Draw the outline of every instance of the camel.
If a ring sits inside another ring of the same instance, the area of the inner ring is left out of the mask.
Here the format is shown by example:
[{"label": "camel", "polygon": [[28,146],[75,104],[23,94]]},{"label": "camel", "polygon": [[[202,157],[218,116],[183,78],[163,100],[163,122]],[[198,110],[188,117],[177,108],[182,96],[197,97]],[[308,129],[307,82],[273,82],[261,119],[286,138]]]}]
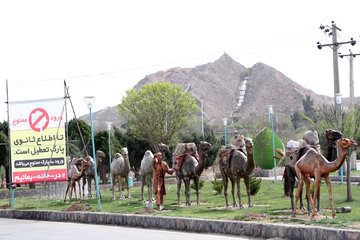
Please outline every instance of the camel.
[{"label": "camel", "polygon": [[[238,207],[242,210],[244,207],[241,202],[240,189],[240,179],[243,178],[244,180],[247,192],[248,198],[249,207],[255,206],[251,203],[250,192],[250,175],[255,166],[255,163],[253,155],[253,141],[249,138],[245,138],[246,154],[241,150],[235,149],[231,156],[228,160],[231,162],[224,162],[223,160],[228,149],[222,150],[219,152],[220,162],[220,169],[224,185],[224,194],[226,202],[226,207],[230,208],[227,191],[228,183],[228,179],[230,179],[232,185],[233,207]],[[235,183],[237,186],[237,194],[239,201],[239,206],[236,202],[235,195]]]},{"label": "camel", "polygon": [[[303,140],[295,141],[291,140],[287,143],[285,154],[278,151],[277,152],[284,157],[285,155],[284,165],[285,163],[284,180],[284,189],[289,188],[289,194],[291,201],[291,207],[294,212],[294,197],[293,193],[295,186],[295,176],[296,178],[295,166],[296,162],[311,148],[316,150],[319,154],[320,152],[319,141],[317,132],[312,130],[304,133]],[[327,130],[325,134],[326,142],[327,142],[325,152],[332,152],[332,148],[336,145],[336,141],[342,137],[342,135],[340,132],[333,130]],[[318,191],[317,198],[317,211],[321,211],[320,202],[320,191]],[[300,194],[300,209],[305,210],[302,199],[302,191]],[[310,208],[309,199],[307,197],[308,210],[309,215],[311,211]],[[331,160],[326,157],[329,161]]]},{"label": "camel", "polygon": [[121,178],[125,178],[125,182],[127,186],[128,198],[132,198],[130,197],[129,184],[129,180],[130,164],[128,156],[128,150],[125,146],[125,148],[122,148],[122,156],[120,153],[116,153],[114,157],[114,159],[111,165],[111,170],[112,178],[114,182],[112,188],[113,200],[117,200],[114,193],[116,177],[118,177],[119,184],[119,188],[120,200],[124,200],[125,199],[122,192],[121,179]]},{"label": "camel", "polygon": [[[337,146],[338,156],[336,160],[330,163],[324,156],[312,149],[308,150],[303,157],[302,156],[295,165],[295,169],[297,176],[299,180],[298,190],[296,195],[295,208],[292,215],[294,218],[296,214],[296,208],[299,196],[303,186],[304,180],[306,184],[307,195],[312,205],[313,210],[312,217],[314,217],[318,214],[315,208],[316,202],[316,198],[319,188],[321,177],[324,177],[326,183],[328,188],[329,194],[329,198],[331,203],[332,211],[332,217],[335,218],[335,213],[333,199],[332,200],[331,182],[329,177],[329,173],[333,172],[339,169],[345,160],[347,153],[347,149],[352,146],[357,146],[357,143],[353,140],[342,138],[337,141]],[[310,193],[310,177],[315,177],[315,186],[314,197],[312,200]]]},{"label": "camel", "polygon": [[[93,178],[95,182],[94,162],[93,158],[91,156],[87,156],[86,159],[89,163],[89,165],[86,170],[83,179],[83,183],[82,187],[83,191],[83,197],[85,197],[85,191],[84,191],[86,183],[88,184],[88,198],[92,198],[91,185],[92,180]],[[102,151],[98,150],[96,152],[96,156],[97,172],[98,174],[100,167],[99,169],[100,162],[105,155]],[[100,190],[99,189],[100,198],[101,196]]]},{"label": "camel", "polygon": [[[146,183],[148,188],[149,202],[154,202],[153,194],[152,190],[153,174],[153,170],[152,161],[154,157],[153,153],[149,150],[148,149],[145,153],[141,162],[141,165],[139,173],[141,177],[141,190],[142,202],[145,203],[144,196],[144,187]],[[166,144],[160,143],[158,145],[158,149],[162,154],[164,157],[166,152],[169,152],[169,148]]]},{"label": "camel", "polygon": [[190,197],[190,180],[193,179],[195,184],[197,199],[197,205],[200,205],[199,196],[199,178],[205,167],[206,157],[208,152],[212,147],[211,143],[205,142],[200,142],[199,149],[199,161],[192,155],[186,154],[183,159],[179,170],[176,171],[177,187],[178,206],[181,206],[180,195],[181,184],[181,180],[183,180],[185,185],[186,206],[191,206]]},{"label": "camel", "polygon": [[101,179],[103,184],[106,184],[107,182],[106,174],[107,166],[108,166],[107,162],[103,161],[103,157],[104,159],[106,156],[104,152],[100,150],[97,150],[96,153],[97,168],[97,172]]},{"label": "camel", "polygon": [[68,183],[66,192],[64,202],[66,202],[66,198],[70,187],[71,187],[70,194],[70,203],[72,200],[72,194],[74,189],[76,201],[77,200],[76,188],[76,184],[74,183],[78,182],[79,190],[79,197],[81,202],[81,195],[80,180],[82,176],[83,176],[88,165],[89,164],[87,160],[81,158],[76,160],[81,162],[81,170],[79,171],[74,161],[73,160],[74,164],[72,164],[68,172]]}]

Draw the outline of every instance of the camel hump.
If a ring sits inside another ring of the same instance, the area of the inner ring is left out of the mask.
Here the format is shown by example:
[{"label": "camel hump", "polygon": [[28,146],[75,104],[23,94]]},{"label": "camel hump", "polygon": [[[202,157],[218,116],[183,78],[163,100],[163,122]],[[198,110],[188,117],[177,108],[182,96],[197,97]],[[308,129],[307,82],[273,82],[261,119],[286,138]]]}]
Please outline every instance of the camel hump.
[{"label": "camel hump", "polygon": [[307,164],[308,161],[313,161],[313,159],[318,157],[322,155],[312,148],[309,148],[309,149],[299,160],[296,164],[296,165]]},{"label": "camel hump", "polygon": [[143,161],[145,159],[151,158],[149,159],[153,159],[154,155],[153,154],[150,150],[147,150],[144,155],[143,157]]}]

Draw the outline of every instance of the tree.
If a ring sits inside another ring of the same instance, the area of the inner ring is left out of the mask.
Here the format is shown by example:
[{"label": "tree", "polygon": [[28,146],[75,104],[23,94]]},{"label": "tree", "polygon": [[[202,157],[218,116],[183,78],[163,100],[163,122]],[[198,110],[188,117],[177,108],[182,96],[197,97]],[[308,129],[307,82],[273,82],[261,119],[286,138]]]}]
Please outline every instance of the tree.
[{"label": "tree", "polygon": [[[104,130],[95,134],[94,138],[95,146],[95,150],[100,150],[104,152],[106,156],[105,158],[109,159],[109,140],[108,131]],[[122,148],[121,145],[117,139],[112,135],[110,136],[111,146],[111,156],[113,156],[117,153],[121,153],[122,152]]]},{"label": "tree", "polygon": [[[69,141],[73,142],[73,145],[70,145],[70,153],[68,153],[74,155],[72,156],[77,156],[79,151],[84,155],[86,155],[86,151],[85,151],[83,143],[82,143],[77,123],[78,122],[80,129],[82,135],[84,140],[84,144],[87,146],[88,154],[91,155],[92,153],[92,148],[88,146],[91,146],[91,127],[83,120],[77,119],[73,119],[69,121],[68,126],[68,131]],[[78,150],[74,147],[77,146]]]},{"label": "tree", "polygon": [[[114,136],[121,145],[128,148],[129,159],[131,166],[135,168],[135,169],[139,169],[140,167],[141,161],[144,155],[146,150],[148,150],[152,149],[152,145],[151,147],[146,141],[136,139],[128,128],[124,134],[120,129],[114,127]],[[170,158],[164,158],[164,160],[168,159]]]},{"label": "tree", "polygon": [[182,86],[163,82],[159,82],[157,83],[147,84],[142,88],[137,90],[133,89],[127,91],[126,96],[118,106],[119,113],[123,116],[135,138],[146,141],[153,146],[153,149],[157,150],[157,143],[162,142],[168,145],[171,141],[175,133],[181,129],[190,126],[195,120],[195,116],[200,110],[191,94],[183,91]]},{"label": "tree", "polygon": [[3,121],[3,123],[0,123],[0,131],[3,132],[8,138],[8,134],[9,124],[7,121]]},{"label": "tree", "polygon": [[0,145],[0,166],[3,166],[8,167],[9,154],[8,149],[8,138],[4,132],[2,131],[0,131],[0,143],[4,143],[6,145]]},{"label": "tree", "polygon": [[295,130],[299,127],[301,119],[301,113],[300,115],[299,111],[295,111],[293,114],[292,116],[291,114],[291,121]]},{"label": "tree", "polygon": [[311,100],[309,95],[308,95],[305,97],[307,98],[302,100],[304,109],[304,114],[308,117],[312,119],[314,119],[315,113],[313,101]]}]

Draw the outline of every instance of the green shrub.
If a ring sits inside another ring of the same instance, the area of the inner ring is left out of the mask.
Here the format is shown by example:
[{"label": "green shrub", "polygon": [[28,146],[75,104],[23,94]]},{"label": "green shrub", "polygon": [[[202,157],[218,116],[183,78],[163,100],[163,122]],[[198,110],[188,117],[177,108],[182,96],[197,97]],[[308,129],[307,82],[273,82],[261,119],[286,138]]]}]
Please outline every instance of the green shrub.
[{"label": "green shrub", "polygon": [[256,195],[259,190],[260,190],[262,179],[260,178],[257,179],[257,178],[250,176],[250,194],[252,195]]},{"label": "green shrub", "polygon": [[223,189],[223,181],[222,179],[218,179],[214,178],[213,182],[212,180],[211,182],[213,186],[212,187],[216,192],[216,194],[221,194]]},{"label": "green shrub", "polygon": [[[199,182],[199,190],[204,186],[204,182],[205,181],[201,180]],[[190,187],[195,190],[196,190],[194,182],[192,183],[191,183]]]}]

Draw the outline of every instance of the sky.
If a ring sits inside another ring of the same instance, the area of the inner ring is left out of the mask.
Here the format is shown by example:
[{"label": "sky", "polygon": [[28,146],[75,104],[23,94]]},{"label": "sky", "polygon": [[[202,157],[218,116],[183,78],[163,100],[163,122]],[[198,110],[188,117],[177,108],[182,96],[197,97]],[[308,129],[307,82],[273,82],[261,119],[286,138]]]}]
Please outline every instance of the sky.
[{"label": "sky", "polygon": [[[95,96],[93,112],[119,104],[126,91],[147,75],[174,67],[192,67],[215,61],[226,52],[236,61],[246,67],[250,67],[259,62],[272,66],[296,82],[318,94],[333,96],[333,66],[332,51],[328,46],[319,51],[316,42],[331,43],[332,39],[319,29],[320,25],[330,25],[333,20],[342,31],[338,32],[338,41],[349,41],[351,36],[359,42],[353,48],[349,44],[340,46],[339,52],[347,54],[351,48],[353,53],[360,53],[360,17],[359,10],[360,2],[355,0],[327,1],[252,0],[245,1],[215,0],[145,0],[115,1],[99,0],[25,1],[0,1],[0,121],[7,120],[6,80],[8,84],[8,93],[9,101],[19,101],[60,97],[64,96],[64,80],[66,80],[76,115],[81,116],[89,112],[84,100],[84,96]],[[349,58],[339,58],[340,91],[344,97],[349,97]],[[360,96],[360,56],[354,59],[355,96]],[[70,119],[72,114],[69,109]]]}]

